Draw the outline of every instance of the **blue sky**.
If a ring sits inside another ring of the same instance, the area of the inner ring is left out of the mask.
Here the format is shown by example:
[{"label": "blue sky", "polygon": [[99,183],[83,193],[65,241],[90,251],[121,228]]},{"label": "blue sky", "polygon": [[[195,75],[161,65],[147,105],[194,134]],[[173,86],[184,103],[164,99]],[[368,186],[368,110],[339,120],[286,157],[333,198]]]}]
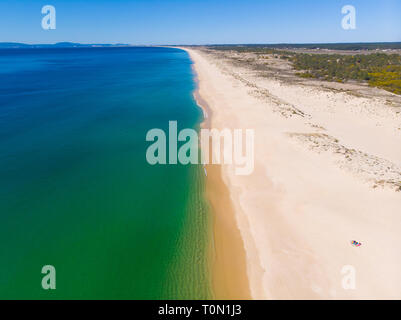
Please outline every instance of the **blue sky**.
[{"label": "blue sky", "polygon": [[[401,0],[239,0],[66,0],[0,0],[0,42],[51,43],[65,41],[88,43],[171,44],[256,43],[285,43],[349,42],[401,41]],[[353,30],[342,30],[341,25],[342,16],[341,9],[344,5],[353,5],[356,9],[356,18],[357,28]],[[41,8],[45,5],[53,5],[56,9],[56,30],[42,30],[41,25],[42,15]]]}]

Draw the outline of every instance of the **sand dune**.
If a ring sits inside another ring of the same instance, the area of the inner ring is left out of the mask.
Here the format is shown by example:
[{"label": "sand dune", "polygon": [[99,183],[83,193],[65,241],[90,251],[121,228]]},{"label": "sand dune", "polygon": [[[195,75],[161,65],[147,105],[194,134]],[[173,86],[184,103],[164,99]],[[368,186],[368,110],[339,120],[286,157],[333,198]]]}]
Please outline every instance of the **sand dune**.
[{"label": "sand dune", "polygon": [[[231,64],[217,55],[196,49],[186,49],[192,57],[199,82],[199,94],[211,110],[210,124],[212,128],[255,129],[255,172],[249,176],[236,176],[232,166],[222,166],[222,170],[216,170],[227,186],[245,251],[246,270],[252,299],[401,299],[401,293],[401,129],[401,99],[390,95],[366,96],[342,90],[333,90],[317,85],[308,85],[267,77],[260,77],[251,70]],[[344,266],[355,267],[355,290],[343,286],[344,277],[349,276]],[[216,215],[224,214],[224,205],[217,206]],[[350,240],[361,241],[362,247],[351,246]],[[225,265],[233,267],[237,262],[226,261]]]}]

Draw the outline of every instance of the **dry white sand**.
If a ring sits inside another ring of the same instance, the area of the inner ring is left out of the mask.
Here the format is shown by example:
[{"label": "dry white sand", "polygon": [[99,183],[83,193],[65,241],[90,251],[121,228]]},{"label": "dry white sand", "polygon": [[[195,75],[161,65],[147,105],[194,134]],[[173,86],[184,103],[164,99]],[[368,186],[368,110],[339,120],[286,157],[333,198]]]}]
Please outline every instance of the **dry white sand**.
[{"label": "dry white sand", "polygon": [[[401,183],[401,117],[400,108],[389,106],[385,98],[366,98],[346,93],[287,83],[267,78],[261,79],[195,49],[186,49],[192,57],[199,82],[199,94],[212,110],[211,128],[255,129],[255,170],[251,176],[235,176],[233,166],[222,166],[223,179],[228,188],[235,211],[235,216],[246,251],[246,266],[252,298],[260,299],[401,299],[401,192],[395,191]],[[343,267],[349,265],[355,267],[355,289],[344,289],[342,281],[350,273],[342,274]],[[362,241],[362,247],[352,247],[350,240]]]}]

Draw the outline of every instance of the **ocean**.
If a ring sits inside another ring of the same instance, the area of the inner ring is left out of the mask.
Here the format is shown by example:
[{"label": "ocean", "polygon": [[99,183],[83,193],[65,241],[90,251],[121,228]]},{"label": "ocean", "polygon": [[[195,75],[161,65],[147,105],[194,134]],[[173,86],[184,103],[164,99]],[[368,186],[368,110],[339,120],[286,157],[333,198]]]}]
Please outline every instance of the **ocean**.
[{"label": "ocean", "polygon": [[[151,143],[144,140],[149,129],[158,128],[168,131],[168,121],[177,121],[179,130],[183,128],[198,128],[203,114],[192,97],[196,86],[189,56],[182,50],[171,48],[91,48],[3,49],[0,53],[0,299],[203,299],[212,297],[210,274],[211,219],[207,203],[204,198],[204,172],[201,166],[165,165],[149,165],[146,160],[146,150]],[[56,289],[42,289],[42,267],[50,264],[56,269]]]}]

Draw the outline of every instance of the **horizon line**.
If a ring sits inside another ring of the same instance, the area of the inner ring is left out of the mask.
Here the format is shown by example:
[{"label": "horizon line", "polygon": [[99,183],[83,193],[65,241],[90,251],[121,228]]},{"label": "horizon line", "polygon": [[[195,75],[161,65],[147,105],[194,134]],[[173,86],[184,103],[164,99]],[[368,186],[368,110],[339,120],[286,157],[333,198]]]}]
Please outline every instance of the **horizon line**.
[{"label": "horizon line", "polygon": [[69,41],[63,41],[44,43],[46,42],[38,43],[34,43],[14,41],[0,41],[0,44],[10,44],[35,46],[36,45],[52,45],[63,44],[86,45],[101,45],[124,46],[205,46],[228,45],[292,45],[306,45],[329,44],[385,44],[383,43],[394,44],[401,43],[401,39],[397,41],[365,41],[343,42],[278,42],[252,42],[248,43],[244,42],[232,43],[210,43],[198,44],[194,43],[190,44],[179,43],[173,44],[166,43],[162,44],[135,44],[118,42],[114,43],[105,42],[103,43],[95,42],[97,43],[89,43]]}]

